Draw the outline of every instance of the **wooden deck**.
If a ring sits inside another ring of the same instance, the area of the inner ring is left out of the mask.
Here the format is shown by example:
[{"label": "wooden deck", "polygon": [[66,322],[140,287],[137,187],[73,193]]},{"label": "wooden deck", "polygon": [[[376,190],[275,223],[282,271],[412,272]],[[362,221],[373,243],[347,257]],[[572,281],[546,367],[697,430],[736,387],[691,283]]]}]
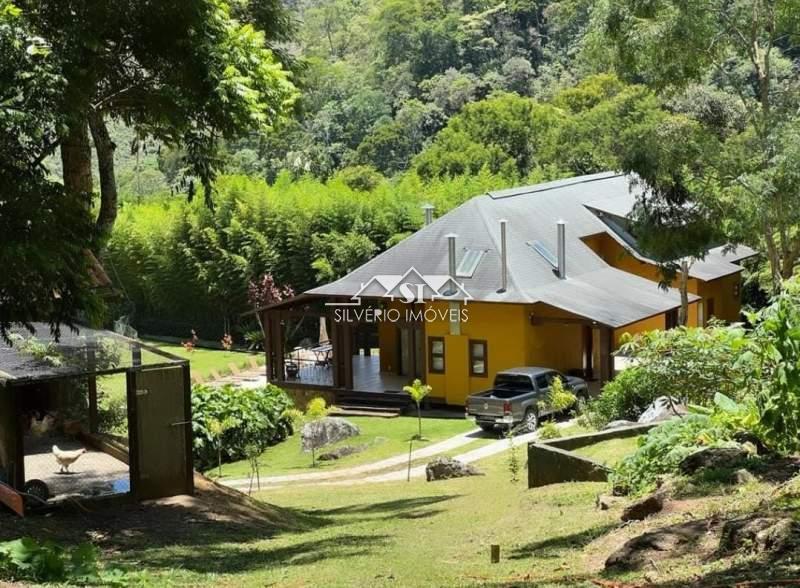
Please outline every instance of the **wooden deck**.
[{"label": "wooden deck", "polygon": [[[352,357],[353,365],[353,390],[367,392],[401,392],[403,387],[410,382],[410,378],[380,371],[380,358],[376,354],[368,357],[360,355]],[[322,386],[332,386],[334,381],[331,366],[318,365],[312,361],[300,360],[299,378],[291,382]]]}]

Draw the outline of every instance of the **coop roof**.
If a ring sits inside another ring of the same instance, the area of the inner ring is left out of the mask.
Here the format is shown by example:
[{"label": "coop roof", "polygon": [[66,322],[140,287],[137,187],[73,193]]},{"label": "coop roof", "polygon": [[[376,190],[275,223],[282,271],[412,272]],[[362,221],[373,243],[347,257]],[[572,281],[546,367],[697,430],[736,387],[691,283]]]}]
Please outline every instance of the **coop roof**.
[{"label": "coop roof", "polygon": [[33,323],[33,333],[22,326],[13,327],[9,333],[10,342],[0,340],[0,386],[18,385],[53,379],[91,375],[105,375],[168,365],[185,365],[187,361],[159,349],[110,331],[78,326],[75,331],[63,326],[57,341],[47,323]]}]

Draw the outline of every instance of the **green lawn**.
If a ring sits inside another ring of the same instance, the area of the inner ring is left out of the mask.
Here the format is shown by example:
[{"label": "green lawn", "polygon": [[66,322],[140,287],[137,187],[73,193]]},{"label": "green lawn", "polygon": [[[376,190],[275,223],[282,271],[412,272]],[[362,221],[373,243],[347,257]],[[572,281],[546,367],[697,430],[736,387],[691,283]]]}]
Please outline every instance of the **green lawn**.
[{"label": "green lawn", "polygon": [[207,380],[212,379],[212,370],[223,376],[232,373],[229,364],[233,364],[240,369],[249,368],[249,358],[254,357],[261,366],[265,361],[265,355],[260,352],[256,353],[200,348],[196,348],[190,352],[180,345],[145,340],[146,344],[190,361],[192,375],[198,375]]},{"label": "green lawn", "polygon": [[638,446],[638,441],[639,437],[628,437],[630,438],[614,439],[601,442],[575,450],[574,453],[612,467],[624,458],[635,452]]},{"label": "green lawn", "polygon": [[[619,525],[620,507],[605,511],[595,508],[596,494],[609,491],[606,483],[569,483],[528,490],[523,480],[512,484],[507,467],[507,455],[500,455],[477,463],[484,476],[429,483],[422,480],[336,487],[328,486],[282,487],[256,494],[258,499],[275,506],[283,522],[271,535],[243,529],[237,536],[199,520],[197,540],[159,541],[131,550],[118,550],[116,562],[133,563],[178,585],[327,587],[374,586],[534,586],[538,588],[594,586],[591,580],[600,577],[603,561],[626,537],[652,526],[685,520],[685,514],[668,515],[666,520],[643,523],[630,531]],[[739,509],[753,508],[761,496],[748,489],[745,495],[726,494],[696,504],[692,511],[699,518],[721,510],[732,513]],[[659,563],[659,579],[691,579],[695,573],[716,571],[715,565],[689,553],[679,560]],[[501,562],[491,565],[489,556],[492,543],[501,547]],[[615,534],[616,540],[602,539],[608,533]],[[641,579],[641,573],[624,577]]]},{"label": "green lawn", "polygon": [[[320,454],[340,445],[357,445],[366,444],[370,447],[363,452],[332,461],[318,462],[318,467],[311,469],[311,455],[301,451],[299,434],[296,434],[285,441],[267,449],[259,460],[262,476],[330,470],[379,460],[408,452],[410,438],[417,433],[417,418],[403,416],[394,418],[357,417],[346,417],[361,429],[360,435],[322,449]],[[418,449],[476,428],[473,422],[465,419],[447,419],[423,418],[423,431],[424,441],[414,441],[413,448]],[[223,477],[234,478],[249,476],[250,470],[247,460],[223,465]],[[464,451],[474,448],[478,442],[486,438],[496,439],[476,432],[475,441],[463,447]],[[211,471],[208,475],[214,475],[216,471]]]},{"label": "green lawn", "polygon": [[[196,348],[191,353],[181,346],[143,339],[148,345],[190,361],[190,367],[192,375],[197,374],[207,381],[212,378],[212,369],[222,376],[232,373],[228,365],[232,363],[240,369],[250,368],[249,357],[255,357],[260,366],[265,362],[264,353],[253,353]],[[99,377],[98,382],[101,389],[111,396],[125,397],[125,374],[117,374],[112,376]],[[145,359],[149,362],[164,361],[160,357],[154,354],[149,353]]]},{"label": "green lawn", "polygon": [[[582,570],[581,547],[613,526],[618,515],[595,509],[595,496],[605,488],[605,484],[589,483],[562,485],[528,491],[523,481],[511,483],[503,456],[477,463],[486,476],[430,483],[423,480],[341,487],[287,487],[262,493],[257,497],[299,517],[302,522],[297,530],[281,531],[271,538],[248,537],[244,542],[217,542],[209,525],[203,525],[204,541],[213,541],[213,547],[165,544],[133,553],[121,553],[122,559],[133,558],[152,572],[165,571],[176,584],[231,586],[458,586],[502,582],[527,576],[539,583],[564,577],[566,569]],[[501,564],[489,564],[490,544],[502,546]]]}]

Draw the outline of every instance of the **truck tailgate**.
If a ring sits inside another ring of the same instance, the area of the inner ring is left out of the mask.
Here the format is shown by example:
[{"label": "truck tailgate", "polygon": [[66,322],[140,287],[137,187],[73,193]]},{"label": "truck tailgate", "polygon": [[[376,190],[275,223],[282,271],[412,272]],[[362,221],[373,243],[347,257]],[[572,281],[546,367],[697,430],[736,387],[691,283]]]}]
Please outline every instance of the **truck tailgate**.
[{"label": "truck tailgate", "polygon": [[467,411],[469,415],[482,417],[501,418],[504,416],[504,405],[507,400],[486,396],[473,396],[468,399]]}]

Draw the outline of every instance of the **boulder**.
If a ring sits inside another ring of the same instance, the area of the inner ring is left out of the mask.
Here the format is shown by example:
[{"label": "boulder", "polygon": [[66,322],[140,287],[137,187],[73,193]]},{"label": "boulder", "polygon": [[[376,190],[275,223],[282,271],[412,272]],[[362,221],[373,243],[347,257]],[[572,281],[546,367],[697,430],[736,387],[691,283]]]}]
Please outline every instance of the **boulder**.
[{"label": "boulder", "polygon": [[658,491],[650,495],[634,502],[627,506],[623,511],[621,516],[621,520],[627,522],[627,521],[642,520],[661,511],[664,506],[664,496],[662,492]]},{"label": "boulder", "polygon": [[606,424],[601,430],[610,430],[628,427],[637,425],[638,423],[634,421],[626,420],[615,420]]},{"label": "boulder", "polygon": [[748,516],[731,520],[725,523],[722,530],[719,547],[721,552],[730,552],[744,549],[762,553],[777,555],[791,551],[796,551],[800,546],[800,524],[789,517],[770,517]]},{"label": "boulder", "polygon": [[625,571],[640,570],[646,566],[651,566],[657,561],[682,555],[688,552],[700,552],[705,551],[703,544],[705,538],[710,537],[708,521],[701,519],[655,529],[642,534],[629,540],[607,558],[605,568],[616,572]]},{"label": "boulder", "polygon": [[733,468],[745,461],[750,455],[742,446],[728,446],[726,447],[708,447],[692,453],[685,457],[679,464],[679,470],[686,475],[690,475],[702,469],[709,468]]},{"label": "boulder", "polygon": [[366,443],[361,445],[346,445],[335,449],[320,455],[317,459],[321,461],[331,461],[335,460],[364,451],[368,446]]},{"label": "boulder", "polygon": [[356,425],[345,419],[340,417],[327,417],[304,424],[301,432],[302,447],[304,451],[311,451],[312,448],[319,448],[360,434],[360,430]]},{"label": "boulder", "polygon": [[439,457],[428,463],[426,467],[426,476],[428,482],[432,481],[469,476],[482,475],[484,474],[473,466],[448,457]]},{"label": "boulder", "polygon": [[732,478],[732,482],[738,485],[742,485],[754,482],[757,480],[756,476],[746,469],[740,468],[734,472]]},{"label": "boulder", "polygon": [[638,424],[646,424],[668,420],[676,416],[681,416],[687,413],[686,407],[676,398],[671,398],[666,396],[662,396],[655,399],[647,408],[638,419]]}]

